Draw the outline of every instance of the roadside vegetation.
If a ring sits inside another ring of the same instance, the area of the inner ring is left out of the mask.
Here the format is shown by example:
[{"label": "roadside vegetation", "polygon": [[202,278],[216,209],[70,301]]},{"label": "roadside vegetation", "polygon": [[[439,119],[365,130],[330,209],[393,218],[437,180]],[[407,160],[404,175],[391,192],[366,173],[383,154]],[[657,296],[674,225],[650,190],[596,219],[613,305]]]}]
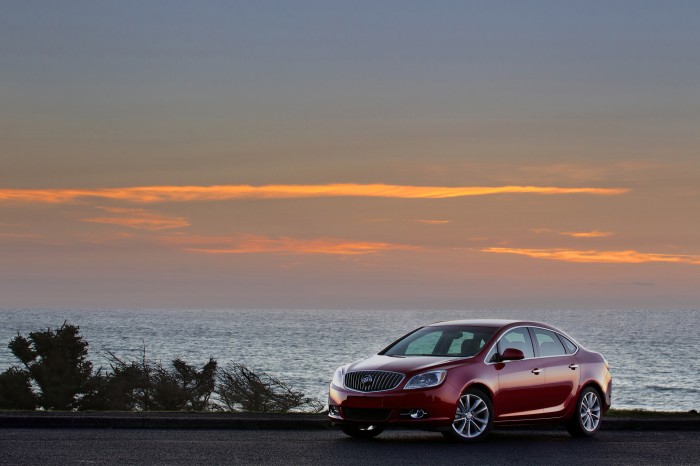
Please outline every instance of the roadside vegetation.
[{"label": "roadside vegetation", "polygon": [[140,360],[126,361],[109,351],[110,369],[95,369],[88,358],[88,343],[83,340],[78,327],[64,322],[59,328],[32,332],[26,337],[19,334],[9,342],[8,347],[20,363],[0,373],[0,409],[79,411],[91,410],[120,411],[211,411],[279,413],[288,412],[320,412],[324,405],[320,401],[306,396],[272,375],[255,372],[243,364],[235,363],[221,368],[213,357],[200,368],[179,358],[175,359],[167,366],[147,358],[144,346]]},{"label": "roadside vegetation", "polygon": [[700,415],[697,410],[683,411],[654,411],[638,409],[610,409],[605,415],[605,417],[612,418],[689,418],[698,418]]}]

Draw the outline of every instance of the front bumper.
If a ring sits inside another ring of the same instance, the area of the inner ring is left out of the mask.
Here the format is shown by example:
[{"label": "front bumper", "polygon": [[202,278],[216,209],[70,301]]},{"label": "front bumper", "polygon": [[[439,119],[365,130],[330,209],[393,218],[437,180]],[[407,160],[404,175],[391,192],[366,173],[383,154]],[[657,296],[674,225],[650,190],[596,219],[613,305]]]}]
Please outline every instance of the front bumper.
[{"label": "front bumper", "polygon": [[459,396],[450,385],[444,382],[441,386],[429,389],[409,390],[397,389],[381,392],[359,392],[331,385],[328,399],[329,409],[329,418],[333,424],[350,424],[361,425],[374,424],[404,426],[422,428],[449,427],[453,421],[455,414],[457,401]]}]

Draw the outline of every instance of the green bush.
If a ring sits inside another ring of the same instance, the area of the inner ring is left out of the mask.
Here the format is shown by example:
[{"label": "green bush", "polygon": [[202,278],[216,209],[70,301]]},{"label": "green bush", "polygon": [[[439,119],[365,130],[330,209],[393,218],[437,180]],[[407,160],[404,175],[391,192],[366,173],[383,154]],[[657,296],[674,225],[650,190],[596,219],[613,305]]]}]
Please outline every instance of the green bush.
[{"label": "green bush", "polygon": [[179,358],[172,361],[173,371],[169,371],[160,365],[156,365],[153,380],[153,409],[164,410],[170,410],[203,411],[208,409],[211,395],[214,391],[217,362],[211,357],[200,371]]},{"label": "green bush", "polygon": [[216,362],[212,357],[200,370],[178,358],[172,361],[172,371],[160,364],[148,361],[144,347],[143,358],[139,361],[126,362],[109,352],[112,372],[104,375],[100,372],[94,376],[91,382],[91,389],[82,399],[80,409],[91,410],[145,411],[156,410],[179,411],[203,411],[210,408],[210,398],[215,388]]},{"label": "green bush", "polygon": [[78,407],[79,395],[83,394],[92,376],[92,363],[86,359],[88,345],[79,334],[79,327],[65,323],[55,331],[50,328],[45,331],[30,332],[28,339],[19,334],[7,346],[26,368],[29,374],[39,388],[38,405],[46,409],[68,410]]},{"label": "green bush", "polygon": [[34,410],[36,407],[36,397],[32,391],[30,375],[27,371],[16,367],[12,367],[0,374],[0,409],[5,409]]},{"label": "green bush", "polygon": [[152,383],[154,370],[154,366],[146,357],[146,352],[144,346],[142,359],[138,361],[125,362],[112,353],[108,351],[112,371],[103,375],[101,371],[92,378],[91,391],[86,395],[80,409],[92,410],[139,411],[146,411],[152,409],[153,403],[153,388]]}]

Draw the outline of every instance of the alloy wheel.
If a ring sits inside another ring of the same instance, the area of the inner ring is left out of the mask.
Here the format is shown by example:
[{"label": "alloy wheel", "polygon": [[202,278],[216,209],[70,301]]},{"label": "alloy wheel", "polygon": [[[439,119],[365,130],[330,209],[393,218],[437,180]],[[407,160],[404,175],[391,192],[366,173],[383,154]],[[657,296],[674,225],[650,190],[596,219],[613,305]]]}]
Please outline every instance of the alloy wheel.
[{"label": "alloy wheel", "polygon": [[597,429],[600,422],[601,406],[597,394],[593,391],[588,391],[582,398],[580,403],[579,410],[582,427],[589,432],[593,432]]},{"label": "alloy wheel", "polygon": [[489,409],[485,401],[478,395],[472,393],[468,393],[460,397],[452,427],[455,433],[465,438],[472,439],[476,438],[483,434],[489,424]]}]

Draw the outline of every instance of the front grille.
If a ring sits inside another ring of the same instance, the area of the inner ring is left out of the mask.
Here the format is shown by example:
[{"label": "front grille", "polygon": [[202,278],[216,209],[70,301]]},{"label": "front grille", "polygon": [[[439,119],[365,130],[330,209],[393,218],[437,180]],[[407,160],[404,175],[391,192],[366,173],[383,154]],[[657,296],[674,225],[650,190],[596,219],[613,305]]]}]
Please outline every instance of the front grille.
[{"label": "front grille", "polygon": [[359,408],[347,408],[343,407],[342,412],[345,419],[361,421],[383,421],[387,419],[391,411],[387,409]]},{"label": "front grille", "polygon": [[349,372],[345,374],[344,382],[346,387],[356,391],[369,392],[383,391],[390,390],[398,386],[404,377],[404,374],[394,372],[378,371],[359,371],[355,372]]}]

